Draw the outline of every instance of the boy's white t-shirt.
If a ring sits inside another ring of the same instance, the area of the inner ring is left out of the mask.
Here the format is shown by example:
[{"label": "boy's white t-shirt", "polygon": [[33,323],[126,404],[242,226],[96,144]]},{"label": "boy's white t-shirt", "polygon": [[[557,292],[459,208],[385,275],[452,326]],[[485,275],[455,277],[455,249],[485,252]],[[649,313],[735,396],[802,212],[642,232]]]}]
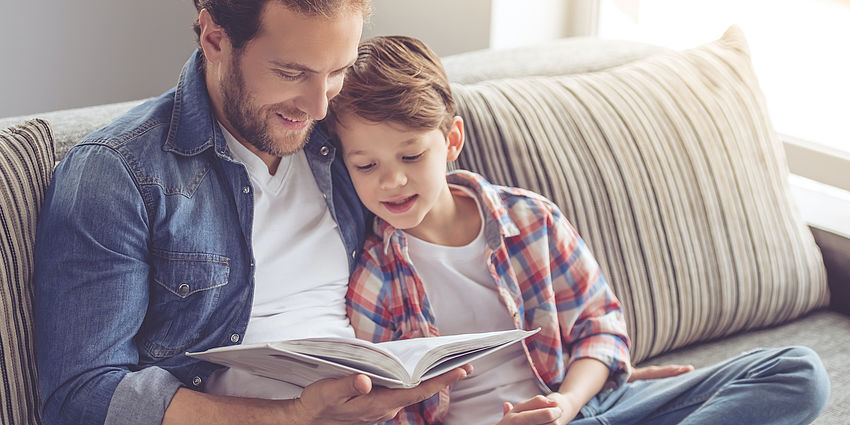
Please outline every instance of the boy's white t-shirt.
[{"label": "boy's white t-shirt", "polygon": [[[406,234],[408,245],[408,254],[416,272],[422,281],[436,318],[436,323],[441,335],[445,335],[515,329],[513,319],[499,297],[495,283],[488,270],[487,248],[483,230],[469,245],[458,247],[436,245]],[[448,413],[445,423],[451,425],[488,425],[497,423],[502,417],[502,402],[507,401],[515,404],[541,394],[541,387],[530,366],[521,344],[516,343],[472,363],[474,369],[472,375],[453,385]],[[470,192],[465,188],[453,186],[452,188]]]},{"label": "boy's white t-shirt", "polygon": [[[245,166],[252,184],[254,207],[252,242],[255,265],[254,295],[250,319],[245,334],[241,336],[242,344],[247,344],[308,337],[334,336],[355,338],[346,314],[345,299],[349,275],[349,267],[345,248],[338,228],[315,181],[303,151],[283,157],[275,174],[271,176],[264,162],[239,142],[221,125],[233,158]],[[273,399],[295,398],[300,395],[301,387],[232,369],[222,369],[211,375],[206,391],[215,394]]]}]

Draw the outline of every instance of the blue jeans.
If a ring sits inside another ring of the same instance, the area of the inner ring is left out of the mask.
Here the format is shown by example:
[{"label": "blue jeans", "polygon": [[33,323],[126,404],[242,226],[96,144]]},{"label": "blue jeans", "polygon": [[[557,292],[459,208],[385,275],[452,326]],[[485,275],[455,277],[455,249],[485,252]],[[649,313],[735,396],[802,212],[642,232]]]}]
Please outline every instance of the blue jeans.
[{"label": "blue jeans", "polygon": [[696,370],[676,377],[628,383],[613,391],[603,392],[591,399],[571,425],[672,424],[806,424],[814,420],[822,409],[829,395],[829,379],[818,355],[806,347],[785,347],[772,349],[761,349],[743,354],[713,366]]}]

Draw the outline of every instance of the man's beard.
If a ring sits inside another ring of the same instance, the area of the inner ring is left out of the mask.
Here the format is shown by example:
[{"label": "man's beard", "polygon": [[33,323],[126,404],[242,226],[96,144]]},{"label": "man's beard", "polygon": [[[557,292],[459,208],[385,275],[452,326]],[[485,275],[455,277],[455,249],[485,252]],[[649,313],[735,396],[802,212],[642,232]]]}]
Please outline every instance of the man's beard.
[{"label": "man's beard", "polygon": [[311,120],[302,131],[290,131],[275,140],[269,132],[269,119],[281,119],[277,115],[289,118],[310,119],[304,112],[286,108],[281,105],[272,105],[265,107],[259,107],[254,104],[250,94],[246,92],[244,78],[240,66],[240,53],[235,53],[232,60],[230,70],[225,77],[224,84],[222,90],[225,117],[243,139],[262,152],[278,157],[290,155],[302,149],[315,122]]}]

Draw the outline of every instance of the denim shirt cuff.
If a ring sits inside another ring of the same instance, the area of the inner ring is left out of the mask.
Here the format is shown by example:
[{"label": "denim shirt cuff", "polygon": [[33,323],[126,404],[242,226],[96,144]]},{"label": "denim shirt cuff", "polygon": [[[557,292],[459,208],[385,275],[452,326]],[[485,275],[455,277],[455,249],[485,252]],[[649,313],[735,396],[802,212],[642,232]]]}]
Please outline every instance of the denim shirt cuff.
[{"label": "denim shirt cuff", "polygon": [[182,385],[180,381],[168,371],[157,367],[149,367],[140,371],[128,373],[122,379],[116,388],[109,405],[104,425],[157,425],[161,424],[166,410],[176,392]]}]

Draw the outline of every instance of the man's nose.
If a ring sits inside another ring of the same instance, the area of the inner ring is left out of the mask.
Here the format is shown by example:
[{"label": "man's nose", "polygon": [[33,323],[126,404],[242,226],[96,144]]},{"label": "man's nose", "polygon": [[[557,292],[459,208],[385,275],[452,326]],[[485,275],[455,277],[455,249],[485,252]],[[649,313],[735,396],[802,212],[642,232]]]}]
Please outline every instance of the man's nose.
[{"label": "man's nose", "polygon": [[300,96],[296,105],[300,110],[308,114],[313,120],[321,120],[326,116],[327,112],[329,97],[330,99],[327,79],[319,77],[310,80],[305,86]]}]

